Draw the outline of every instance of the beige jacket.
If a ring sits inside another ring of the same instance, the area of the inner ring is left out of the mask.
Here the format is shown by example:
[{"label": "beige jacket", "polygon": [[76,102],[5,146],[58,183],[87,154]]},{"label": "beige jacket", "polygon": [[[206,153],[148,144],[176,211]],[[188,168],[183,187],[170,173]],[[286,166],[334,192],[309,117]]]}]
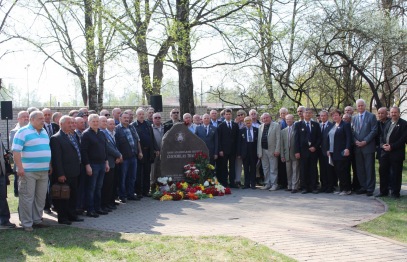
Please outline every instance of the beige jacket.
[{"label": "beige jacket", "polygon": [[[280,153],[280,138],[281,128],[279,124],[275,122],[271,122],[269,127],[267,140],[268,142],[268,149],[271,153],[275,153],[276,152]],[[262,153],[261,140],[264,128],[264,124],[261,124],[259,128],[258,136],[257,151],[258,157],[262,157]]]}]

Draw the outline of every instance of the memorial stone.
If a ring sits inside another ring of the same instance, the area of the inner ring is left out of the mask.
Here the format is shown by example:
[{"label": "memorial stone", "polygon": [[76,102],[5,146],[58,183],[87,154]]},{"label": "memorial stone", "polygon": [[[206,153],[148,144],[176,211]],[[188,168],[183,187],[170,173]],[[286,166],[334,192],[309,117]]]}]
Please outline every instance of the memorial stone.
[{"label": "memorial stone", "polygon": [[164,135],[162,143],[161,154],[161,177],[172,177],[174,181],[182,181],[185,177],[183,167],[194,160],[194,157],[197,152],[202,152],[209,155],[209,151],[205,143],[199,137],[194,134],[182,123],[177,123]]}]

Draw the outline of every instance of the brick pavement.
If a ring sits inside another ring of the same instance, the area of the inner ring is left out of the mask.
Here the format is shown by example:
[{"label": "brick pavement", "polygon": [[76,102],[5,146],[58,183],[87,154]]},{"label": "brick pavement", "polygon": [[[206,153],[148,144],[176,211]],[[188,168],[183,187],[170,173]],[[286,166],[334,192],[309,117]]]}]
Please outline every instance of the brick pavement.
[{"label": "brick pavement", "polygon": [[[115,232],[155,234],[185,236],[195,235],[214,235],[243,236],[267,246],[299,261],[355,261],[359,260],[380,261],[407,261],[407,245],[357,230],[354,226],[364,221],[372,219],[385,212],[385,208],[382,203],[371,197],[353,195],[349,196],[340,196],[332,194],[313,194],[301,195],[282,191],[242,190],[236,189],[232,195],[197,201],[179,201],[161,202],[147,198],[122,204],[111,214],[94,219],[86,217],[84,223],[73,223],[74,226]],[[55,216],[45,215],[50,223],[55,223]],[[14,213],[12,221],[16,222],[17,217]]]}]

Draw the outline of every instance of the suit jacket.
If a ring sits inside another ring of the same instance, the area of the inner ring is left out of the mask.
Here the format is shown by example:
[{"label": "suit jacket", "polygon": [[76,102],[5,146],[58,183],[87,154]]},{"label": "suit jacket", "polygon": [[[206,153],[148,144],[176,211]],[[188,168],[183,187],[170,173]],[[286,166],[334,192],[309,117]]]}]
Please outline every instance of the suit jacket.
[{"label": "suit jacket", "polygon": [[[276,152],[280,153],[281,146],[280,145],[281,132],[281,128],[279,124],[275,122],[271,122],[268,131],[267,139],[268,145],[268,150],[273,153]],[[260,158],[262,155],[262,150],[261,141],[264,128],[264,124],[261,124],[259,128],[258,134],[257,153]]]},{"label": "suit jacket", "polygon": [[301,157],[306,156],[307,156],[311,153],[309,150],[310,147],[314,147],[317,149],[320,147],[321,143],[321,131],[319,123],[316,122],[311,120],[310,122],[311,126],[311,132],[310,139],[308,139],[308,132],[305,121],[298,122],[295,126],[296,135],[295,136],[295,153],[300,153]]},{"label": "suit jacket", "polygon": [[322,133],[322,123],[320,124],[321,130],[321,150],[322,154],[326,156],[326,154],[329,149],[329,140],[328,136],[329,132],[334,125],[332,122],[327,121],[325,124],[324,130]]},{"label": "suit jacket", "polygon": [[[51,123],[52,131],[52,132],[51,136],[57,133],[60,129],[59,125],[55,123]],[[47,134],[48,132],[48,128],[47,130],[46,125],[45,123],[43,128],[46,130]]]},{"label": "suit jacket", "polygon": [[210,157],[212,158],[213,156],[218,154],[218,137],[217,128],[210,124],[209,125],[209,130],[208,135],[206,129],[203,125],[199,126],[196,127],[195,134],[204,141],[208,148]]},{"label": "suit jacket", "polygon": [[355,146],[355,149],[360,150],[364,153],[375,153],[375,138],[377,134],[377,123],[376,116],[369,112],[365,111],[364,114],[363,122],[361,130],[359,130],[360,123],[360,119],[359,114],[353,116],[352,121],[352,125],[354,142],[359,141],[365,141],[368,143],[362,148]]},{"label": "suit jacket", "polygon": [[216,127],[216,128],[220,126],[219,125],[223,122],[220,120],[216,120],[216,122],[217,126],[214,126],[211,118],[210,123],[210,125]]},{"label": "suit jacket", "polygon": [[115,164],[115,160],[121,156],[121,154],[118,149],[115,142],[111,136],[106,132],[109,132],[105,130],[101,130],[105,135],[106,136],[107,144],[106,143],[107,149],[107,153],[109,165],[110,168],[114,168],[116,163]]},{"label": "suit jacket", "polygon": [[218,130],[218,152],[223,151],[225,155],[226,154],[236,154],[237,152],[237,140],[239,132],[239,128],[237,124],[235,122],[231,121],[232,127],[231,129],[228,127],[226,121],[221,123],[218,127],[217,132]]},{"label": "suit jacket", "polygon": [[[149,146],[150,159],[146,161],[154,161],[155,155],[155,151],[159,151],[159,149],[155,139],[154,136],[153,130],[151,124],[149,124],[149,122],[144,123],[147,125],[148,129],[148,134],[150,138],[150,142],[148,148]],[[142,132],[141,125],[140,127],[137,120],[130,125],[133,125],[135,128],[138,134],[139,134]]]},{"label": "suit jacket", "polygon": [[[50,140],[51,154],[51,159],[53,171],[53,177],[56,179],[61,176],[70,177],[75,177],[79,176],[80,172],[80,160],[77,151],[75,147],[67,135],[61,130],[52,136]],[[77,142],[79,149],[81,148],[78,140]]]},{"label": "suit jacket", "polygon": [[[350,124],[346,122],[342,121],[341,121],[338,127],[336,128],[334,138],[334,149],[332,157],[333,160],[343,160],[347,158],[349,158],[344,156],[343,157],[342,152],[346,149],[350,150],[351,152],[352,140],[352,133]],[[329,137],[327,137],[323,139],[328,142],[329,145]],[[329,146],[328,149],[325,153],[329,150]]]},{"label": "suit jacket", "polygon": [[[381,152],[382,157],[387,155],[393,160],[399,160],[401,161],[405,159],[405,146],[407,139],[407,123],[404,119],[400,118],[397,123],[394,127],[390,135],[389,140],[389,144],[392,150],[388,152],[383,150]],[[390,120],[386,125],[383,133],[380,139],[381,143],[380,142],[381,146],[387,142],[386,140],[389,130],[390,126],[393,124]]]},{"label": "suit jacket", "polygon": [[[164,128],[164,134],[171,129],[174,124],[173,120],[170,120],[168,121],[163,124]],[[180,122],[182,122],[181,120]]]},{"label": "suit jacket", "polygon": [[0,143],[0,154],[1,152],[0,159],[0,165],[1,171],[0,176],[5,175],[6,175],[5,163],[4,156],[3,158],[5,151],[5,150],[3,146],[3,143]]},{"label": "suit jacket", "polygon": [[239,130],[239,136],[237,144],[237,155],[242,157],[244,159],[249,156],[255,156],[257,159],[257,150],[258,132],[258,128],[254,127],[252,127],[253,131],[253,143],[254,145],[251,152],[247,141],[248,138],[247,133],[248,129],[245,127]]},{"label": "suit jacket", "polygon": [[[281,131],[281,140],[280,138],[281,150],[280,148],[281,157],[284,157],[286,161],[295,160],[296,160],[295,155],[295,128],[293,124],[291,127],[291,131],[290,140],[288,140],[288,131],[289,131],[288,127],[282,130]],[[290,143],[287,142],[291,141],[290,142]]]}]

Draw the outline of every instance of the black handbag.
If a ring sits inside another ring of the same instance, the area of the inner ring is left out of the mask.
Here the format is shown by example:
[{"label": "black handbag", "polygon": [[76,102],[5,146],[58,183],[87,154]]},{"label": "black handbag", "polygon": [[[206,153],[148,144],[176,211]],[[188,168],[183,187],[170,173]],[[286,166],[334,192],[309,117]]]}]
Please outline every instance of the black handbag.
[{"label": "black handbag", "polygon": [[[6,175],[10,175],[15,173],[11,165],[11,160],[13,157],[11,151],[7,149],[3,150],[5,151],[4,155],[3,155],[5,163],[5,169]],[[4,144],[3,147],[4,149]]]},{"label": "black handbag", "polygon": [[51,188],[51,193],[52,199],[59,199],[66,200],[70,198],[70,188],[68,184],[62,183],[56,182],[58,183],[53,184]]}]

